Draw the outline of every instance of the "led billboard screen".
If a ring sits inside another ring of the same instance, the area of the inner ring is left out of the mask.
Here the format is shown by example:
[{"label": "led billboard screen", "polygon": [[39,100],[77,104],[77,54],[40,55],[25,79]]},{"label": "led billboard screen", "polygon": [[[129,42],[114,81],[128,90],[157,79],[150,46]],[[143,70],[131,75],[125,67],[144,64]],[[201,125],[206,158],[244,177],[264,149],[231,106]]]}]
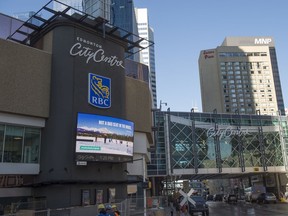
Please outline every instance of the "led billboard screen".
[{"label": "led billboard screen", "polygon": [[124,161],[133,157],[134,133],[134,123],[126,120],[112,117],[105,116],[92,114],[78,113],[77,121],[76,154],[76,160],[91,161]]}]

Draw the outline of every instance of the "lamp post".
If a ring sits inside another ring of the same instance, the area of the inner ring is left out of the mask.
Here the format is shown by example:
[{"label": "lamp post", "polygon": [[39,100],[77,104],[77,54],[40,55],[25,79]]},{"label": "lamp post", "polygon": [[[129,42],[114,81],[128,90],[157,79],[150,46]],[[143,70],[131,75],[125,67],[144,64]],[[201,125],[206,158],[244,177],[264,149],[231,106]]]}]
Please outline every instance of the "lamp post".
[{"label": "lamp post", "polygon": [[160,110],[161,112],[162,104],[166,106],[167,106],[167,103],[166,102],[162,102],[162,100],[160,100]]}]

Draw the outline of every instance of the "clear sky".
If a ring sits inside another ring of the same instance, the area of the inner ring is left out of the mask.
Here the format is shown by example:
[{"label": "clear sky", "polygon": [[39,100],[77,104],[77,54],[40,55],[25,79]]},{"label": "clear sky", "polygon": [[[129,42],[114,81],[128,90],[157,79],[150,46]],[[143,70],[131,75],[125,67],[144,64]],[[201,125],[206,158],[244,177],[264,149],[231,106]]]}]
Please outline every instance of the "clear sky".
[{"label": "clear sky", "polygon": [[[172,111],[188,111],[195,106],[202,110],[198,64],[198,58],[201,50],[215,48],[221,45],[225,37],[239,36],[269,36],[274,38],[285,106],[287,108],[288,100],[288,29],[287,25],[288,15],[288,0],[265,1],[261,0],[243,0],[239,1],[233,0],[208,0],[204,1],[194,0],[182,0],[178,1],[166,0],[134,0],[134,6],[140,8],[144,7],[148,9],[150,26],[154,29],[156,68],[157,96],[159,107],[160,101],[167,103],[168,107],[162,106],[162,110],[166,110],[169,106]],[[0,12],[10,15],[17,12],[37,11],[49,1],[46,0],[0,0]]]}]

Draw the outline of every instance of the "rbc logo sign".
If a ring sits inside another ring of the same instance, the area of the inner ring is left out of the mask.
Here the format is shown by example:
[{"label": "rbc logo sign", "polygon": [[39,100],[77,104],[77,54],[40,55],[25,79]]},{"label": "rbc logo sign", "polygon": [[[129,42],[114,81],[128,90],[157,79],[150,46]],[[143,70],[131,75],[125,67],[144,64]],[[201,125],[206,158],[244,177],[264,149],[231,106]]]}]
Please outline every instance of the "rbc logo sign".
[{"label": "rbc logo sign", "polygon": [[88,91],[88,103],[92,105],[99,108],[110,108],[111,106],[111,79],[109,78],[90,73],[89,74],[89,81],[88,86],[89,84]]}]

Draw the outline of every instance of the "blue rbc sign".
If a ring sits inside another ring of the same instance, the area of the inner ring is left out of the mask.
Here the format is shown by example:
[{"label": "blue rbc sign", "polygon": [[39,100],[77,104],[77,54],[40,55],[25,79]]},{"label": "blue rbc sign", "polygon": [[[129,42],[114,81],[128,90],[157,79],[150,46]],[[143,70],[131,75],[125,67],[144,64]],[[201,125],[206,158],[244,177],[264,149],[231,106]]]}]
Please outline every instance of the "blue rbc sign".
[{"label": "blue rbc sign", "polygon": [[96,107],[101,108],[110,108],[111,106],[111,79],[109,78],[90,73],[89,72],[88,95],[88,103]]}]

